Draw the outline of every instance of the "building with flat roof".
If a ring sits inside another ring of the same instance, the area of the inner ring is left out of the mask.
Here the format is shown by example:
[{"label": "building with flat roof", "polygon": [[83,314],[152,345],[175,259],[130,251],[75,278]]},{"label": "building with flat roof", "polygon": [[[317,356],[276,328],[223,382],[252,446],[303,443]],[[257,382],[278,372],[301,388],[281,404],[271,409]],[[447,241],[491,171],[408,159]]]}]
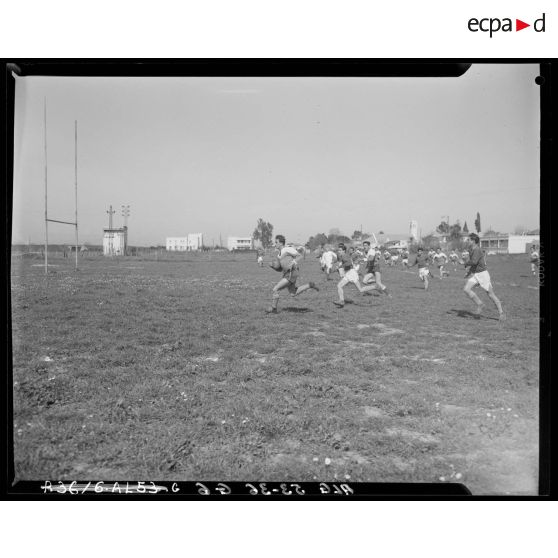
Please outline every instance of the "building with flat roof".
[{"label": "building with flat roof", "polygon": [[186,236],[182,237],[166,237],[166,251],[184,251],[201,250],[203,246],[203,237],[202,233],[191,233]]},{"label": "building with flat roof", "polygon": [[505,233],[488,233],[480,237],[480,245],[482,249],[491,252],[509,254],[522,254],[527,253],[532,245],[538,246],[540,243],[540,235],[532,234],[517,235]]},{"label": "building with flat roof", "polygon": [[250,250],[254,249],[254,245],[252,237],[228,237],[227,242],[227,247],[229,251],[238,250]]},{"label": "building with flat roof", "polygon": [[103,236],[103,255],[108,256],[117,256],[126,254],[127,244],[127,234],[128,230],[126,226],[121,228],[105,228]]}]

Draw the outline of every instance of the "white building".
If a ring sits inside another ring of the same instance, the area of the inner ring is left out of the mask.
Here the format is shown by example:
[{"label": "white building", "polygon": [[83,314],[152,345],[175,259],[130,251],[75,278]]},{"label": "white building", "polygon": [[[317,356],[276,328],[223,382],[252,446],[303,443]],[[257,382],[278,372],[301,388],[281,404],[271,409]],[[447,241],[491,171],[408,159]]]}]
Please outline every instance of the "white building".
[{"label": "white building", "polygon": [[203,237],[202,233],[191,233],[184,237],[167,237],[166,242],[166,251],[185,251],[198,250],[202,249],[203,245]]},{"label": "white building", "polygon": [[515,235],[504,233],[491,233],[483,235],[480,239],[481,248],[489,252],[509,254],[523,254],[528,253],[532,245],[540,246],[540,235],[533,234]]},{"label": "white building", "polygon": [[106,256],[117,256],[126,254],[127,242],[127,226],[122,228],[108,228],[104,229],[103,242],[103,254]]},{"label": "white building", "polygon": [[254,249],[254,245],[252,237],[228,237],[227,243],[227,247],[229,251],[238,250],[249,250]]},{"label": "white building", "polygon": [[540,235],[531,235],[527,234],[523,235],[511,235],[510,233],[508,240],[508,253],[513,254],[528,253],[530,245],[540,245]]}]

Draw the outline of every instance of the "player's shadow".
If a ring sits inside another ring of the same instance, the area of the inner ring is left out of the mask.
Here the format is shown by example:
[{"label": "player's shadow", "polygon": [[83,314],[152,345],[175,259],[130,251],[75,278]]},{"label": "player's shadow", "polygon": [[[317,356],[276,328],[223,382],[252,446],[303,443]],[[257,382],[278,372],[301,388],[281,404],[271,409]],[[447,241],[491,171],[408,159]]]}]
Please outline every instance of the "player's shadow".
[{"label": "player's shadow", "polygon": [[449,314],[454,314],[461,318],[478,320],[482,319],[486,319],[498,321],[498,319],[496,318],[484,315],[478,315],[473,312],[466,310],[461,310],[453,309],[447,312]]},{"label": "player's shadow", "polygon": [[286,307],[282,310],[286,312],[299,313],[305,313],[312,312],[312,310],[308,308],[302,307],[304,308],[298,307]]}]

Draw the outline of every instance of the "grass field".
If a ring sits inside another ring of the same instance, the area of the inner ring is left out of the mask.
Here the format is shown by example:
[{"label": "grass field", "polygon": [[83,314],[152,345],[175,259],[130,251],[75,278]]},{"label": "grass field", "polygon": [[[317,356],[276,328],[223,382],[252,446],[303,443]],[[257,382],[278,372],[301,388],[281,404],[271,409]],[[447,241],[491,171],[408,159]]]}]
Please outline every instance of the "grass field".
[{"label": "grass field", "polygon": [[471,313],[474,304],[463,294],[463,269],[442,281],[436,278],[426,293],[415,271],[384,267],[383,280],[393,293],[393,299],[378,295],[362,296],[351,286],[346,288],[347,305],[341,310],[334,307],[337,280],[326,282],[315,259],[309,256],[302,266],[301,279],[315,280],[321,292],[309,291],[295,299],[282,292],[278,315],[266,315],[271,289],[280,276],[270,268],[259,268],[252,257],[204,254],[183,260],[150,261],[133,258],[80,260],[80,271],[72,271],[73,260],[54,259],[48,278],[38,260],[12,260],[12,289],[15,469],[17,479],[196,480],[247,481],[462,482],[475,494],[536,494],[538,469],[539,294],[527,257],[489,256],[489,270],[508,317],[502,324],[486,295],[486,312],[479,320]]}]

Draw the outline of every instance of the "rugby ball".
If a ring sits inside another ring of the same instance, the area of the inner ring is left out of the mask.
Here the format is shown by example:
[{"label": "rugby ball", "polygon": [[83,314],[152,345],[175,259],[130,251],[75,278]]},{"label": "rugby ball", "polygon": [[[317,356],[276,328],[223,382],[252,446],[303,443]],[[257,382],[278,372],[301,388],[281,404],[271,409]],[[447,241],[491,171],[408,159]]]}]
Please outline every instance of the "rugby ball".
[{"label": "rugby ball", "polygon": [[282,271],[282,268],[281,261],[278,257],[274,257],[270,265],[271,268],[278,272]]}]

